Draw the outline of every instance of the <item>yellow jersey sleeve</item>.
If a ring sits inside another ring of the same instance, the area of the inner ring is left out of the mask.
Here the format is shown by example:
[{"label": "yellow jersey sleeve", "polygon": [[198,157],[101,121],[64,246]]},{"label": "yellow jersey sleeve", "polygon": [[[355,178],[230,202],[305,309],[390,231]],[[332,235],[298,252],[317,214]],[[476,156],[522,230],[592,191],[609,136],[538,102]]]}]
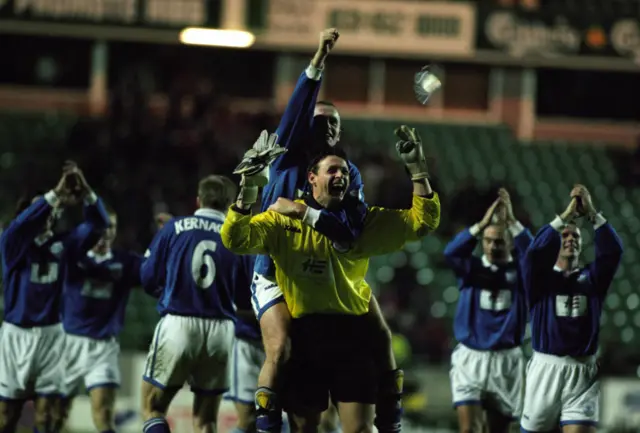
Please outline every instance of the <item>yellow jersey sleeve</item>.
[{"label": "yellow jersey sleeve", "polygon": [[413,195],[411,209],[387,209],[379,207],[373,207],[369,208],[362,232],[349,254],[350,257],[361,258],[387,254],[401,249],[405,243],[418,240],[434,230],[439,226],[440,218],[440,207],[439,196],[434,192],[433,196],[429,198]]},{"label": "yellow jersey sleeve", "polygon": [[232,252],[240,255],[251,254],[269,254],[276,246],[280,230],[279,217],[277,213],[270,211],[263,212],[253,216],[249,214],[246,215],[237,211],[231,206],[228,212],[220,232],[224,246]]}]

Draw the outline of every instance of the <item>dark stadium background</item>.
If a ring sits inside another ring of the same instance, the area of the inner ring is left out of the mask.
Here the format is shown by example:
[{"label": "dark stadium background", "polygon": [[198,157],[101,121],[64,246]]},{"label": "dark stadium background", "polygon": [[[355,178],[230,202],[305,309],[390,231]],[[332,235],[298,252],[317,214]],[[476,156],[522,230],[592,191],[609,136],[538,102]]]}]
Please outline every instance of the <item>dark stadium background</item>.
[{"label": "dark stadium background", "polygon": [[[389,37],[398,37],[398,52],[372,43],[339,48],[362,30],[366,19],[346,30],[327,63],[321,99],[334,101],[343,116],[343,143],[363,174],[368,203],[399,208],[410,203],[410,183],[394,154],[392,129],[403,121],[419,128],[432,163],[433,182],[443,201],[442,225],[435,234],[394,254],[372,259],[369,277],[396,337],[397,354],[408,374],[407,416],[415,432],[455,429],[454,413],[450,408],[447,369],[453,343],[451,326],[457,298],[456,280],[443,264],[442,247],[459,229],[480,219],[501,185],[511,192],[520,221],[535,230],[563,209],[570,186],[579,181],[591,189],[595,202],[620,233],[626,247],[623,262],[609,294],[602,320],[601,351],[605,426],[640,423],[640,95],[640,0],[542,0],[463,2],[344,0],[346,10],[370,10],[386,2],[397,8],[426,7],[434,34],[440,29],[454,41],[468,36],[469,47],[449,52],[427,38],[410,53],[400,49],[411,31],[384,20]],[[229,174],[263,127],[273,131],[294,84],[315,50],[315,26],[306,45],[292,37],[290,44],[269,40],[270,32],[284,31],[269,22],[275,16],[292,27],[313,21],[314,0],[270,0],[183,0],[111,1],[113,9],[134,3],[138,15],[151,3],[164,10],[158,19],[140,18],[123,24],[115,15],[86,18],[73,1],[48,0],[50,11],[33,5],[19,11],[16,1],[0,2],[0,212],[5,222],[12,218],[17,199],[54,186],[64,159],[76,159],[92,185],[119,214],[118,246],[143,252],[154,234],[153,215],[161,211],[184,214],[194,211],[196,180],[209,173]],[[126,384],[122,394],[134,395],[139,383],[135,365],[147,349],[157,317],[152,299],[135,292],[128,306],[126,328],[121,338]],[[180,14],[201,6],[210,27],[245,26],[257,33],[256,45],[247,49],[180,45],[177,31],[189,24]],[[426,109],[415,101],[412,86],[413,74],[429,62],[445,84]],[[473,18],[439,26],[438,13],[448,16],[451,3],[468,6]],[[135,404],[121,403],[122,431],[135,430]],[[493,26],[498,12],[509,18],[512,26],[497,33]],[[332,23],[354,24],[335,12]]]}]

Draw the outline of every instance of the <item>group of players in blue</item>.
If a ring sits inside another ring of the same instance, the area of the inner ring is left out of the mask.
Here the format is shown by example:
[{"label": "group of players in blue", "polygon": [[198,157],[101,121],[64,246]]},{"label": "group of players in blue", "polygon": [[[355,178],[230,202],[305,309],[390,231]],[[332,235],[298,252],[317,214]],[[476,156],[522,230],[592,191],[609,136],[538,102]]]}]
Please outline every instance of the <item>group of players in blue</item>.
[{"label": "group of players in blue", "polygon": [[[594,432],[598,424],[600,394],[597,355],[600,319],[605,297],[621,260],[623,250],[621,240],[602,214],[597,212],[589,192],[583,185],[576,185],[568,195],[569,204],[566,209],[533,236],[515,218],[508,192],[503,188],[480,222],[459,233],[445,248],[445,259],[459,279],[460,293],[454,324],[454,334],[459,344],[452,354],[451,382],[454,405],[457,409],[461,432],[482,431],[485,424],[490,432],[507,432],[511,421],[519,419],[522,432],[546,432],[561,429],[565,433]],[[595,231],[595,260],[585,266],[579,265],[582,246],[581,231],[575,223],[582,217]],[[527,322],[531,325],[533,355],[527,365],[522,348]],[[480,239],[484,255],[474,257],[473,252]]]},{"label": "group of players in blue", "polygon": [[[169,433],[166,415],[173,397],[188,382],[194,394],[193,429],[197,432],[213,432],[222,396],[235,401],[240,420],[236,432],[280,432],[283,426],[280,393],[286,372],[291,316],[274,276],[274,263],[269,256],[236,256],[224,247],[220,234],[228,210],[238,194],[235,185],[224,176],[208,176],[198,184],[198,210],[191,216],[168,219],[159,230],[145,256],[111,249],[117,220],[88,185],[77,165],[68,163],[57,186],[21,210],[0,238],[4,280],[5,314],[0,343],[0,433],[15,431],[24,399],[35,398],[35,432],[59,433],[72,399],[84,384],[91,398],[94,423],[100,433],[112,433],[115,391],[120,383],[117,336],[123,324],[129,290],[139,285],[157,299],[160,316],[150,347],[142,383],[142,411],[145,433]],[[453,353],[451,375],[453,397],[460,421],[460,431],[505,431],[514,419],[520,419],[523,432],[546,432],[560,427],[568,433],[592,431],[598,420],[598,368],[595,359],[602,303],[622,255],[621,241],[601,214],[596,212],[587,188],[578,185],[571,191],[569,207],[534,237],[514,217],[508,193],[503,189],[481,222],[458,234],[445,250],[445,257],[460,280],[460,299],[453,329],[459,344]],[[318,52],[300,78],[276,132],[285,152],[271,164],[261,203],[261,211],[291,212],[292,200],[304,194],[309,165],[315,155],[332,153],[340,138],[340,118],[335,105],[317,100],[324,62],[339,36],[335,28],[322,31]],[[370,298],[370,332],[378,343],[374,353],[378,374],[375,425],[381,433],[400,432],[403,373],[395,365],[389,331],[374,297]],[[346,251],[359,235],[367,213],[359,170],[348,162],[348,193],[340,211],[308,208],[303,221],[332,241],[335,250]],[[582,243],[576,219],[587,218],[595,228],[596,260],[586,267],[578,267]],[[51,230],[63,207],[85,202],[85,221],[67,233],[58,234]],[[531,321],[534,355],[527,368],[521,348],[527,322]],[[472,255],[479,238],[482,243],[483,257]],[[301,428],[316,432],[317,425]]]}]

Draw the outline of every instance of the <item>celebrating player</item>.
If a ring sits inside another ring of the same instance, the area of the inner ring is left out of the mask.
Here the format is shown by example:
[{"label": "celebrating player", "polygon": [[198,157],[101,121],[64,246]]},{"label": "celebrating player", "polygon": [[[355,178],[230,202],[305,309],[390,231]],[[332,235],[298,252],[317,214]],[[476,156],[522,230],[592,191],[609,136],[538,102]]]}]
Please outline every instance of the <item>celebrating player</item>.
[{"label": "celebrating player", "polygon": [[[623,250],[621,241],[613,228],[595,208],[589,191],[583,185],[576,185],[571,192],[569,205],[564,212],[538,232],[527,254],[523,268],[524,285],[531,312],[533,356],[527,368],[525,399],[521,425],[524,432],[547,432],[562,426],[564,431],[573,433],[594,431],[598,421],[600,393],[596,357],[601,312],[606,295],[621,259]],[[593,225],[595,232],[595,260],[583,268],[578,266],[582,245],[581,232],[574,221],[583,216]]]},{"label": "celebrating player", "polygon": [[120,384],[119,356],[120,348],[116,338],[124,324],[125,310],[131,289],[140,284],[140,268],[142,256],[132,252],[111,248],[117,232],[117,216],[113,210],[108,210],[109,226],[104,235],[88,253],[78,251],[79,255],[67,251],[62,264],[65,270],[63,290],[63,327],[66,334],[66,348],[63,356],[65,412],[70,408],[71,401],[80,390],[82,381],[90,396],[94,425],[100,433],[114,433],[114,411],[116,391]]},{"label": "celebrating player", "polygon": [[213,432],[221,396],[228,388],[227,363],[233,337],[234,304],[234,288],[245,289],[250,285],[242,260],[224,248],[219,234],[228,206],[232,203],[236,188],[230,180],[223,176],[212,175],[200,180],[197,200],[199,208],[193,216],[175,218],[165,223],[152,242],[147,258],[141,267],[141,278],[143,286],[148,293],[155,293],[160,286],[158,310],[162,317],[156,327],[146,364],[142,387],[142,406],[145,433],[166,433],[170,431],[165,415],[173,398],[186,381],[194,393],[193,421],[195,432]]},{"label": "celebrating player", "polygon": [[[447,262],[459,279],[460,293],[454,324],[455,337],[459,343],[452,354],[451,382],[454,405],[458,413],[460,432],[483,432],[483,407],[487,412],[488,431],[493,433],[508,432],[510,421],[519,419],[523,395],[525,360],[521,347],[523,340],[527,318],[526,301],[521,282],[520,264],[532,240],[531,234],[515,219],[509,195],[505,189],[501,189],[498,197],[486,212],[482,220],[457,235],[446,247],[444,253]],[[480,236],[484,255],[480,257],[472,255]],[[516,257],[512,257],[511,250],[515,246]]]},{"label": "celebrating player", "polygon": [[[327,29],[321,33],[319,47],[309,66],[301,75],[284,113],[276,133],[287,152],[275,160],[269,170],[268,183],[262,194],[261,211],[265,211],[277,200],[291,204],[290,200],[300,196],[306,181],[306,170],[313,156],[337,145],[340,139],[341,125],[339,113],[334,105],[328,102],[317,102],[322,70],[326,58],[338,40],[339,34],[336,29]],[[260,322],[267,359],[260,374],[256,393],[257,417],[257,428],[259,432],[279,432],[282,424],[281,408],[277,398],[279,375],[285,358],[290,317],[282,292],[275,281],[275,265],[268,255],[257,257],[252,292],[253,307]],[[402,383],[403,375],[397,368],[391,347],[391,333],[384,320],[376,299],[371,297],[370,333],[376,333],[379,349],[375,352],[380,371],[379,398],[376,405],[376,425],[382,433],[398,432],[400,428]],[[366,207],[363,201],[362,182],[359,171],[353,164],[349,163],[350,182],[348,194],[342,205],[343,212],[311,209],[304,216],[303,221],[331,239],[335,248],[346,249],[356,239],[362,228]],[[238,173],[243,174],[250,168],[255,156],[252,148],[239,168]]]},{"label": "celebrating player", "polygon": [[[35,396],[35,431],[42,433],[56,431],[63,419],[58,410],[58,396],[61,391],[61,358],[64,348],[64,334],[60,325],[60,257],[64,253],[80,254],[89,250],[103,234],[108,222],[106,214],[100,201],[87,184],[81,172],[73,162],[66,162],[63,170],[63,174],[57,186],[42,197],[36,197],[29,206],[22,210],[3,232],[0,241],[3,268],[5,317],[2,329],[2,343],[0,347],[0,432],[14,432],[19,419],[23,402]],[[51,229],[57,212],[62,206],[71,205],[83,200],[85,204],[85,222],[64,235],[55,235]]]},{"label": "celebrating player", "polygon": [[371,431],[377,394],[376,366],[371,357],[371,343],[370,320],[367,316],[372,291],[364,279],[368,265],[368,257],[397,250],[406,242],[419,239],[439,225],[439,200],[428,183],[426,163],[416,131],[403,126],[398,133],[403,138],[396,146],[414,181],[413,204],[411,210],[387,210],[373,207],[367,210],[364,229],[349,251],[338,252],[329,239],[302,221],[307,209],[328,210],[339,209],[349,189],[349,163],[337,148],[313,159],[307,175],[312,192],[303,203],[279,199],[266,211],[251,218],[250,209],[258,194],[246,190],[256,184],[243,175],[242,189],[238,201],[230,210],[221,232],[223,241],[228,248],[240,254],[270,254],[276,265],[276,280],[284,295],[289,312],[293,319],[291,327],[292,353],[286,381],[287,389],[284,406],[290,415],[294,431],[311,431],[317,427],[321,412],[327,408],[329,393],[338,406],[343,432]]}]

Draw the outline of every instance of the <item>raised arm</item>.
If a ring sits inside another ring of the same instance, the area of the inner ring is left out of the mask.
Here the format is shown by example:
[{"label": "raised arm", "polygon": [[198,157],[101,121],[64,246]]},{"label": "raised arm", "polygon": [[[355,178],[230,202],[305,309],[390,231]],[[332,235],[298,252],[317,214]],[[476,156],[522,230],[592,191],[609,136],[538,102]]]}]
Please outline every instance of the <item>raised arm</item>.
[{"label": "raised arm", "polygon": [[377,208],[370,208],[365,223],[363,233],[357,241],[354,250],[354,256],[363,257],[385,254],[398,250],[407,242],[418,240],[437,228],[440,221],[440,204],[438,195],[432,190],[428,177],[428,169],[421,139],[415,128],[403,125],[394,132],[400,140],[396,144],[396,149],[407,170],[411,177],[413,184],[413,197],[411,210],[397,210]]},{"label": "raised arm", "polygon": [[292,165],[298,165],[303,145],[308,139],[315,108],[320,87],[322,72],[326,58],[340,36],[336,29],[327,29],[320,33],[320,41],[318,49],[307,68],[301,74],[286,107],[276,132],[279,138],[279,144],[289,150],[274,161],[270,168],[275,171],[286,168]]},{"label": "raised arm", "polygon": [[479,222],[457,234],[452,241],[449,242],[445,248],[444,253],[445,259],[447,263],[454,271],[459,276],[467,275],[470,270],[471,259],[474,250],[477,245],[477,238],[492,222],[498,208],[503,202],[499,196],[487,210],[482,218]]},{"label": "raised arm", "polygon": [[20,259],[30,246],[34,239],[46,230],[47,222],[53,210],[60,201],[54,189],[36,200],[19,214],[4,230],[0,238],[0,249],[4,258],[7,263],[11,263]]},{"label": "raised arm", "polygon": [[499,213],[498,217],[504,220],[513,240],[516,258],[521,265],[533,240],[533,237],[530,231],[523,226],[516,218],[514,214],[510,195],[504,187],[499,190],[499,197],[503,204],[503,208],[504,212]]},{"label": "raised arm", "polygon": [[599,214],[594,223],[595,233],[595,259],[588,267],[590,276],[597,291],[603,295],[607,293],[611,283],[620,264],[623,252],[623,245],[621,240],[611,225]]},{"label": "raised arm", "polygon": [[84,222],[75,227],[64,240],[65,250],[65,254],[75,257],[83,255],[95,245],[104,234],[109,224],[109,218],[103,203],[101,199],[94,193],[90,193],[84,200]]},{"label": "raised arm", "polygon": [[56,187],[35,200],[18,214],[5,229],[0,237],[0,248],[5,261],[10,265],[21,258],[35,238],[49,230],[48,221],[54,209],[68,204],[72,204],[73,200],[69,186],[75,164],[67,162],[63,168],[63,173]]},{"label": "raised arm", "polygon": [[249,209],[242,209],[243,205],[235,204],[230,207],[227,216],[221,229],[221,236],[224,246],[234,253],[242,255],[251,254],[269,254],[273,248],[277,239],[278,218],[281,218],[277,213],[270,211],[265,212],[252,216]]},{"label": "raised arm", "polygon": [[418,240],[435,230],[439,226],[440,218],[440,204],[438,194],[432,191],[429,195],[415,194],[415,187],[411,208],[403,210],[374,207],[369,208],[363,232],[355,243],[353,248],[349,254],[355,258],[360,258],[386,254],[396,251],[402,248],[405,243]]},{"label": "raised arm", "polygon": [[593,203],[591,195],[587,188],[582,185],[576,185],[572,192],[579,204],[579,210],[593,225],[595,232],[595,260],[588,265],[589,277],[596,290],[601,296],[605,296],[619,266],[623,252],[623,246],[621,240],[613,228],[600,213],[598,213]]},{"label": "raised arm", "polygon": [[82,171],[76,166],[73,170],[77,185],[78,194],[84,202],[84,222],[74,228],[64,241],[66,254],[72,257],[78,257],[83,255],[97,243],[108,227],[109,223],[109,217],[102,201],[93,191],[86,180]]}]

